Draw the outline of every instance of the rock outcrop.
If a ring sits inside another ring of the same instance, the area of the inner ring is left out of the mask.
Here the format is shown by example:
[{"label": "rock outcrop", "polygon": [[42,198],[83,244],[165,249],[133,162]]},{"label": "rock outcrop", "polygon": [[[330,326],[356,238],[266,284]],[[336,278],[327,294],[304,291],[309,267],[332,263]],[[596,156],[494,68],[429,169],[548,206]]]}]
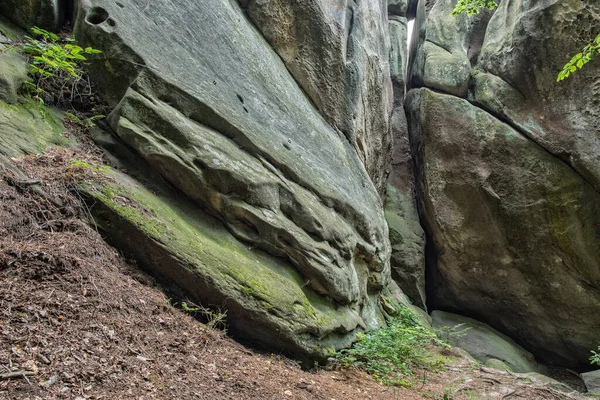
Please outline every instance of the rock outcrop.
[{"label": "rock outcrop", "polygon": [[598,114],[600,63],[591,64],[564,83],[556,83],[556,75],[568,57],[600,30],[600,5],[592,1],[548,1],[544,5],[505,0],[491,17],[487,12],[474,17],[449,17],[455,2],[449,0],[437,0],[426,19],[422,0],[417,18],[418,45],[412,59],[407,109],[414,155],[417,160],[419,194],[423,219],[434,249],[430,255],[433,266],[428,283],[434,307],[451,310],[479,318],[515,339],[543,361],[580,368],[586,364],[590,349],[595,347],[600,326],[600,195],[598,191],[599,123]]},{"label": "rock outcrop", "polygon": [[[391,100],[387,52],[387,26],[382,16],[385,10],[374,3],[357,15],[350,33],[343,30],[356,5],[349,6],[341,20],[327,8],[316,19],[298,2],[293,16],[284,13],[287,6],[274,2],[245,3],[250,17],[263,33],[257,30],[237,3],[227,0],[192,1],[120,2],[79,0],[75,32],[80,43],[104,51],[90,66],[91,75],[114,109],[107,119],[113,133],[160,177],[220,221],[240,243],[233,253],[231,240],[212,236],[208,242],[199,239],[211,225],[187,212],[184,220],[199,227],[178,233],[165,210],[147,196],[134,199],[173,234],[156,237],[157,229],[142,230],[131,213],[119,214],[101,187],[87,193],[105,205],[96,214],[115,242],[136,257],[147,268],[183,287],[188,295],[206,304],[222,303],[231,310],[232,331],[305,359],[318,359],[352,342],[356,332],[384,324],[379,304],[380,294],[390,280],[390,244],[380,197],[368,170],[384,181]],[[330,43],[315,40],[295,44],[295,35],[274,38],[268,29],[286,24],[267,24],[272,12],[287,15],[302,33],[328,32]],[[142,237],[149,236],[150,244],[136,247],[120,230]],[[319,72],[327,59],[337,66],[333,75]],[[286,58],[288,49],[300,45],[301,59]],[[199,238],[183,247],[179,243],[188,234]],[[253,265],[258,257],[270,260],[259,265]],[[375,31],[368,31],[363,24],[374,24]],[[332,43],[344,44],[344,52]]]},{"label": "rock outcrop", "polygon": [[433,320],[433,326],[441,331],[441,336],[452,345],[464,349],[477,360],[492,368],[503,369],[507,367],[512,371],[521,373],[538,372],[540,368],[532,354],[528,352],[509,338],[485,324],[463,316],[440,311],[433,311],[431,315]]}]

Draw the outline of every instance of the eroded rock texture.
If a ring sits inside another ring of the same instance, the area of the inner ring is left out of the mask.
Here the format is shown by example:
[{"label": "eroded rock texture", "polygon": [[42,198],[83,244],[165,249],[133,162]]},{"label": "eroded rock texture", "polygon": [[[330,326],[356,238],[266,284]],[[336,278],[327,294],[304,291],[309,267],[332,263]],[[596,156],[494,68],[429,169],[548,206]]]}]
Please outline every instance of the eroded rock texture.
[{"label": "eroded rock texture", "polygon": [[435,307],[458,311],[480,318],[515,339],[542,360],[576,367],[586,365],[590,349],[596,346],[600,329],[600,196],[598,190],[600,123],[600,64],[592,63],[565,82],[556,84],[556,75],[564,63],[600,30],[600,4],[591,0],[530,2],[505,0],[493,14],[483,13],[475,17],[449,17],[455,1],[437,0],[426,19],[422,0],[417,18],[418,44],[411,62],[410,90],[407,106],[414,154],[418,161],[418,186],[423,218],[435,250],[431,255],[435,265],[429,283]]},{"label": "eroded rock texture", "polygon": [[379,193],[383,195],[389,172],[389,162],[391,154],[391,140],[389,124],[392,101],[392,92],[388,60],[389,40],[386,10],[387,0],[350,1],[294,0],[240,0],[250,18],[281,58],[300,86],[332,126],[343,133],[356,149]]},{"label": "eroded rock texture", "polygon": [[[115,108],[107,120],[115,134],[172,185],[222,222],[232,234],[246,245],[249,258],[256,248],[268,252],[280,274],[299,273],[302,278],[285,281],[295,287],[299,307],[305,300],[312,307],[341,313],[331,322],[316,329],[314,318],[289,315],[295,322],[291,325],[276,309],[289,300],[277,301],[277,296],[261,302],[258,285],[264,285],[275,294],[279,280],[222,286],[217,281],[210,289],[240,305],[235,314],[240,320],[236,326],[252,337],[261,337],[272,344],[296,343],[286,349],[302,357],[324,357],[328,349],[348,345],[356,331],[376,327],[384,322],[378,307],[379,293],[388,283],[390,276],[388,232],[378,192],[366,170],[376,165],[381,178],[389,133],[388,119],[390,96],[386,30],[379,2],[367,2],[359,14],[355,5],[332,9],[317,2],[261,2],[245,4],[258,27],[276,14],[278,23],[263,26],[262,33],[256,29],[238,4],[229,0],[130,2],[80,0],[75,34],[82,43],[103,50],[103,56],[90,66],[94,79]],[[177,281],[201,300],[210,300],[207,290],[191,288],[185,274],[159,266],[160,260],[141,255],[146,265]],[[240,262],[230,276],[247,276],[249,270]],[[206,281],[212,279],[210,269],[197,267],[196,274]],[[322,14],[307,16],[315,6]],[[327,43],[311,32],[326,34]],[[372,164],[370,156],[383,157]],[[272,38],[269,28],[280,35]],[[298,31],[306,41],[298,42]],[[192,251],[203,253],[201,245]],[[216,251],[227,252],[227,245]],[[301,295],[308,289],[313,295]]]}]

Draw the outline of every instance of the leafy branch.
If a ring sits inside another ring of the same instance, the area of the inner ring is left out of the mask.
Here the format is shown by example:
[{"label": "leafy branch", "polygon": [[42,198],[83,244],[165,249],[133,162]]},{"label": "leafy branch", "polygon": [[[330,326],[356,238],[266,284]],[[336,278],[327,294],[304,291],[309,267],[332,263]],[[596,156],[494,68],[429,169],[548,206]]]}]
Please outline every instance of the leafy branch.
[{"label": "leafy branch", "polygon": [[[34,82],[26,82],[25,87],[37,99],[43,103],[42,95],[48,95],[48,93],[58,93],[59,101],[68,103],[72,102],[79,86],[87,87],[91,96],[91,88],[82,66],[87,60],[87,55],[101,54],[101,51],[91,47],[83,48],[77,45],[72,37],[66,37],[62,38],[53,33],[38,27],[32,27],[32,31],[36,38],[26,36],[25,41],[19,45],[20,50],[28,56],[30,67],[30,73]],[[68,101],[63,101],[69,96]]]},{"label": "leafy branch", "polygon": [[589,360],[592,365],[594,364],[600,366],[600,345],[597,350],[599,351],[591,351],[592,355],[593,356],[590,356]]},{"label": "leafy branch", "polygon": [[558,74],[557,81],[561,81],[569,77],[571,73],[573,73],[580,69],[590,61],[598,54],[600,54],[600,32],[596,37],[593,42],[585,46],[581,52],[577,54],[564,66],[562,71]]}]

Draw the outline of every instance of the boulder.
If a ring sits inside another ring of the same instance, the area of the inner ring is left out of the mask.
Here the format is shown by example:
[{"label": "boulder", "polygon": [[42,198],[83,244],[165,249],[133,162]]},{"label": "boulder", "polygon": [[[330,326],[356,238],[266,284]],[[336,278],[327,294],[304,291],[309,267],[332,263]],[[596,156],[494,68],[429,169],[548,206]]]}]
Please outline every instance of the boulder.
[{"label": "boulder", "polygon": [[445,94],[419,89],[410,91],[408,110],[412,146],[416,162],[422,218],[431,239],[431,279],[428,284],[429,301],[439,307],[475,316],[514,338],[541,360],[574,368],[583,368],[600,326],[597,310],[600,303],[600,260],[598,256],[600,173],[600,126],[598,111],[600,64],[591,62],[563,83],[556,83],[557,73],[576,51],[592,40],[600,29],[600,4],[594,1],[549,1],[543,3],[505,1],[493,12],[486,11],[475,16],[450,17],[455,1],[437,0],[428,14],[423,0],[418,3],[408,79],[409,88],[425,87]]},{"label": "boulder", "polygon": [[357,151],[379,193],[383,195],[389,173],[389,162],[391,151],[390,116],[392,101],[392,92],[388,60],[389,40],[385,1],[367,1],[359,2],[346,0],[333,2],[321,0],[243,0],[243,4],[250,19],[276,51],[303,90],[330,124],[345,135]]},{"label": "boulder", "polygon": [[526,2],[522,4],[512,1],[503,2],[490,21],[476,68],[478,73],[474,77],[470,97],[473,102],[489,111],[498,118],[510,124],[540,145],[547,151],[568,164],[594,187],[596,191],[600,191],[600,119],[598,115],[600,108],[600,62],[591,62],[563,82],[556,83],[557,74],[567,62],[587,44],[591,43],[600,31],[600,2],[592,0],[547,1],[542,5]]},{"label": "boulder", "polygon": [[489,326],[473,319],[441,311],[432,311],[433,327],[440,329],[442,338],[448,340],[451,345],[464,349],[472,356],[490,368],[520,372],[534,372],[538,370],[538,366],[533,356],[512,340]]},{"label": "boulder", "polygon": [[600,395],[600,369],[595,371],[588,372],[581,374],[582,381],[583,380],[587,390],[589,394],[596,395]]},{"label": "boulder", "polygon": [[485,33],[485,29],[493,11],[484,10],[479,14],[469,17],[465,13],[455,17],[451,15],[455,5],[455,0],[437,0],[429,12],[426,12],[425,1],[421,0],[415,22],[413,44],[409,74],[409,87],[416,87],[423,86],[461,97],[467,96],[471,74],[471,65],[476,61],[480,51]]},{"label": "boulder", "polygon": [[[241,322],[235,330],[302,358],[320,358],[324,345],[337,349],[350,344],[356,332],[383,325],[379,294],[390,282],[390,244],[380,197],[356,151],[346,136],[330,125],[306,95],[280,57],[246,17],[237,3],[228,0],[182,1],[161,0],[153,3],[131,2],[122,4],[107,0],[79,1],[75,34],[82,45],[100,49],[104,52],[90,63],[90,73],[114,108],[107,121],[115,135],[176,189],[220,221],[234,237],[244,243],[237,248],[243,258],[254,257],[255,250],[264,250],[271,258],[269,269],[276,275],[294,274],[294,280],[248,278],[261,276],[254,270],[228,272],[245,275],[244,284],[222,284],[212,277],[225,272],[210,269],[210,263],[200,274],[201,280],[188,279],[187,265],[200,265],[190,258],[207,251],[202,243],[186,250],[190,257],[182,258],[175,244],[165,243],[163,256],[190,261],[168,264],[173,271],[165,272],[154,259],[143,259],[149,270],[173,278],[192,296],[212,305],[226,298],[236,316],[247,314],[247,323]],[[307,292],[324,313],[336,315],[329,325],[319,320],[308,323],[293,313],[304,302],[302,293]],[[267,292],[294,290],[298,297],[263,299]],[[274,313],[273,306],[282,308],[279,318],[258,317]],[[253,293],[258,293],[252,307],[241,307]],[[374,78],[377,83],[385,82],[384,75]],[[108,236],[121,237],[116,229]],[[99,218],[110,219],[110,214],[101,214]]]},{"label": "boulder", "polygon": [[417,170],[420,200],[424,224],[432,239],[431,261],[437,266],[431,271],[428,287],[435,297],[427,299],[437,308],[456,310],[474,316],[513,338],[544,361],[575,367],[586,365],[590,349],[596,345],[600,322],[598,308],[600,301],[600,195],[591,184],[566,163],[550,154],[533,140],[481,109],[458,97],[436,93],[427,88],[409,91],[407,106],[413,152],[418,159]]},{"label": "boulder", "polygon": [[[388,0],[388,7],[387,9],[388,15],[392,16],[396,16],[405,17],[408,7],[408,0]],[[393,37],[393,35],[390,36]]]}]

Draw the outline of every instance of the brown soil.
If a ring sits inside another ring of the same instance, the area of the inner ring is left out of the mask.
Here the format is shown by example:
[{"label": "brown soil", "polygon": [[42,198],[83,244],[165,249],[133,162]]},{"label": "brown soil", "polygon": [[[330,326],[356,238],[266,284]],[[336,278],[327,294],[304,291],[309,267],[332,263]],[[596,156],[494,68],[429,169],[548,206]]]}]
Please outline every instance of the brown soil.
[{"label": "brown soil", "polygon": [[[94,173],[93,168],[77,168],[68,161],[72,159],[83,160],[91,165],[101,163],[101,158],[80,150],[54,149],[42,156],[29,156],[13,161],[30,179],[26,180],[5,169],[0,180],[0,399],[326,399],[461,399],[478,398],[501,399],[559,399],[568,397],[552,388],[532,383],[515,375],[481,368],[462,357],[441,371],[416,371],[410,388],[390,388],[380,385],[363,372],[352,370],[332,370],[304,371],[294,362],[281,356],[260,353],[244,347],[217,330],[209,329],[186,313],[173,307],[165,294],[150,277],[135,267],[104,242],[100,234],[86,223],[86,208],[71,188],[72,181]],[[8,373],[18,373],[13,379],[4,379]]]}]

